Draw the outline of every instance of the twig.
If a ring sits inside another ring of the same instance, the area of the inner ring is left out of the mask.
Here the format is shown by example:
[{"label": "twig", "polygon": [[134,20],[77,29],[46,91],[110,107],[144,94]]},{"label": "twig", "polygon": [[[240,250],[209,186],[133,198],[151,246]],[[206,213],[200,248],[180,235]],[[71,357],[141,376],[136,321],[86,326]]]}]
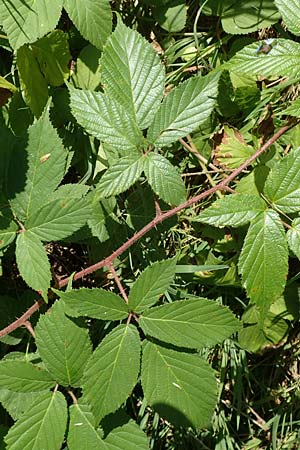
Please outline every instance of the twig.
[{"label": "twig", "polygon": [[117,274],[114,267],[113,263],[109,263],[108,265],[109,269],[112,274],[115,281],[119,289],[122,296],[126,303],[128,303],[128,298],[123,286],[118,275]]},{"label": "twig", "polygon": [[40,299],[34,303],[21,317],[0,331],[0,337],[1,337],[10,333],[16,329],[24,325],[27,320],[31,317],[33,313],[37,311],[44,303],[45,302],[41,299]]},{"label": "twig", "polygon": [[35,332],[29,320],[26,320],[24,323],[24,325],[29,332],[33,337],[34,339],[35,337]]}]

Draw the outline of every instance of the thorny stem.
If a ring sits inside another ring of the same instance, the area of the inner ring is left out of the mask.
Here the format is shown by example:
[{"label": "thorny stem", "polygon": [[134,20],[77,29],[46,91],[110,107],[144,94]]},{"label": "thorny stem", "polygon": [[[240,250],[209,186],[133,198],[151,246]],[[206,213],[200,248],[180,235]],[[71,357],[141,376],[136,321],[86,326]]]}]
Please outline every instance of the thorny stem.
[{"label": "thorny stem", "polygon": [[[111,267],[114,260],[122,254],[149,231],[165,220],[175,215],[186,208],[213,194],[218,190],[226,190],[229,183],[244,170],[284,134],[284,133],[297,123],[290,123],[281,128],[263,145],[249,158],[222,181],[215,186],[203,192],[172,209],[155,217],[155,218],[135,234],[109,256],[105,258],[101,261],[83,270],[76,273],[73,279],[75,280],[80,279],[87,275],[92,273],[106,266]],[[14,330],[24,325],[28,318],[36,311],[37,311],[44,302],[41,298],[18,319],[0,331],[0,337],[10,333]],[[70,277],[66,277],[65,279],[59,281],[59,288],[60,288],[68,284]]]},{"label": "thorny stem", "polygon": [[114,267],[113,263],[109,263],[108,265],[110,272],[111,272],[116,283],[122,296],[126,303],[128,303],[128,298],[123,286],[118,275],[117,274]]},{"label": "thorny stem", "polygon": [[26,320],[24,323],[24,325],[29,332],[32,336],[34,339],[35,337],[35,332],[29,320]]}]

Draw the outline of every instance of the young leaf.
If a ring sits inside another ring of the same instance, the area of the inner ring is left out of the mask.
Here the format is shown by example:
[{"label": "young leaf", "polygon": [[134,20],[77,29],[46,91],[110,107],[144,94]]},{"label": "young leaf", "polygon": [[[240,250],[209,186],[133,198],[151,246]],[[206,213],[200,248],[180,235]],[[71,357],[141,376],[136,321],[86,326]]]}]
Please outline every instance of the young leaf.
[{"label": "young leaf", "polygon": [[2,360],[0,363],[0,387],[8,389],[12,391],[25,393],[46,390],[55,386],[55,382],[49,373],[39,367],[24,361]]},{"label": "young leaf", "polygon": [[102,177],[100,181],[97,186],[97,190],[102,197],[107,197],[114,196],[121,193],[125,191],[130,187],[137,181],[141,174],[143,170],[143,162],[144,158],[137,154],[133,154],[124,157],[120,159],[109,168]]},{"label": "young leaf", "polygon": [[31,49],[26,46],[22,46],[17,53],[17,64],[20,82],[26,103],[29,107],[35,117],[39,118],[41,115],[44,109],[48,99],[48,88],[47,83],[40,70],[39,65]]},{"label": "young leaf", "polygon": [[212,346],[222,341],[239,329],[239,322],[234,316],[229,309],[219,305],[214,301],[203,298],[192,299],[179,301],[152,308],[141,315],[139,319],[139,324],[145,334],[165,342],[181,347],[198,349],[202,347]]},{"label": "young leaf", "polygon": [[84,198],[80,199],[76,198],[56,200],[46,204],[39,210],[37,212],[33,212],[30,217],[25,223],[25,228],[44,241],[59,240],[67,237],[86,224],[91,208],[89,202]]},{"label": "young leaf", "polygon": [[129,315],[127,306],[123,299],[119,296],[109,291],[99,288],[87,289],[89,288],[83,288],[79,289],[74,289],[67,292],[58,292],[61,298],[67,306],[66,312],[73,317],[85,316],[102,320],[121,320],[126,318]]},{"label": "young leaf", "polygon": [[91,406],[97,422],[106,415],[117,410],[128,397],[136,384],[140,366],[140,340],[136,327],[129,325],[120,325],[107,334],[90,358],[86,365],[84,372],[84,377],[82,383],[84,401],[87,401]]},{"label": "young leaf", "polygon": [[288,229],[287,234],[287,238],[289,247],[292,251],[297,257],[299,260],[300,258],[300,218],[297,218],[293,220],[292,224],[292,228]]},{"label": "young leaf", "polygon": [[63,302],[58,301],[52,307],[50,312],[40,317],[39,321],[36,327],[36,344],[40,355],[47,368],[57,382],[65,386],[78,386],[80,382],[86,362],[91,354],[91,345],[87,330],[77,325],[65,315]]},{"label": "young leaf", "polygon": [[158,196],[167,203],[173,205],[177,205],[185,201],[186,197],[186,193],[185,186],[176,168],[164,157],[158,154],[150,153],[144,160],[144,172],[151,187]]},{"label": "young leaf", "polygon": [[175,275],[176,267],[176,258],[157,262],[147,267],[139,276],[132,286],[130,292],[128,299],[128,308],[136,313],[140,313],[151,306],[158,302],[159,298],[171,284]]},{"label": "young leaf", "polygon": [[175,424],[181,426],[191,426],[197,428],[208,426],[217,400],[217,386],[213,369],[198,355],[174,351],[149,342],[143,347],[142,366],[142,385],[146,401],[163,417]]},{"label": "young leaf", "polygon": [[48,392],[41,395],[33,402],[31,406],[10,429],[5,438],[6,446],[7,450],[60,450],[62,444],[67,423],[67,406],[66,401],[62,393],[58,392]]},{"label": "young leaf", "polygon": [[283,19],[289,31],[295,35],[300,36],[300,11],[299,2],[296,0],[275,0],[275,4],[280,12]]},{"label": "young leaf", "polygon": [[266,204],[259,196],[247,194],[232,194],[218,200],[202,212],[199,215],[194,221],[221,227],[226,226],[231,226],[238,227],[246,224],[266,209]]},{"label": "young leaf", "polygon": [[101,80],[104,85],[104,90],[119,103],[129,110],[132,116],[136,117],[136,121],[141,129],[147,128],[152,121],[153,115],[159,107],[163,95],[164,83],[164,68],[158,56],[150,44],[137,32],[128,28],[119,20],[117,27],[106,43],[101,61]]},{"label": "young leaf", "polygon": [[287,77],[297,77],[299,73],[300,49],[300,44],[291,40],[276,38],[266,53],[260,50],[266,45],[264,41],[259,41],[246,46],[232,57],[223,67],[238,73],[242,73],[252,75],[259,75],[267,77],[274,76],[280,76],[283,74]]},{"label": "young leaf", "polygon": [[39,120],[29,128],[28,134],[29,134],[25,153],[23,148],[16,152],[15,158],[12,158],[10,167],[9,180],[9,188],[12,197],[11,204],[13,210],[20,220],[27,218],[38,210],[41,204],[45,203],[54,190],[55,190],[61,181],[65,173],[66,159],[67,154],[57,133],[50,122],[48,107]]},{"label": "young leaf", "polygon": [[96,429],[97,424],[95,419],[88,405],[78,403],[73,405],[69,407],[70,419],[68,434],[68,450],[108,450],[108,448],[103,441],[100,434]]},{"label": "young leaf", "polygon": [[112,14],[109,0],[87,0],[83,2],[80,0],[64,0],[64,7],[72,21],[85,39],[91,42],[96,47],[101,50],[107,38],[111,32],[112,22]]},{"label": "young leaf", "polygon": [[129,422],[119,427],[113,429],[108,435],[104,441],[108,449],[109,450],[149,450],[149,443],[146,435],[135,422],[129,420]]},{"label": "young leaf", "polygon": [[91,44],[89,44],[82,49],[77,58],[75,72],[72,77],[72,80],[76,88],[94,91],[99,86],[100,82],[100,67],[99,60],[101,56],[102,52]]},{"label": "young leaf", "polygon": [[282,211],[288,213],[296,212],[300,210],[300,153],[298,150],[292,152],[276,164],[271,170],[265,184],[264,194],[268,197],[269,201]]},{"label": "young leaf", "polygon": [[8,36],[9,41],[14,50],[16,50],[24,44],[35,41],[49,32],[53,30],[56,26],[60,17],[63,1],[61,0],[54,0],[49,3],[47,0],[37,0],[33,1],[15,0],[12,2],[5,0],[0,0],[0,12],[1,22]]},{"label": "young leaf", "polygon": [[165,146],[170,144],[194,130],[208,119],[214,107],[218,92],[218,85],[220,74],[212,74],[201,78],[197,77],[192,78],[184,82],[174,89],[165,99],[157,112],[149,129],[147,138],[153,144],[159,147]]},{"label": "young leaf", "polygon": [[143,136],[138,128],[135,120],[128,112],[126,108],[119,104],[113,99],[106,96],[98,92],[94,92],[70,88],[71,104],[71,109],[74,116],[80,125],[89,133],[106,143],[109,144],[125,156],[129,152],[137,149],[142,144]]},{"label": "young leaf", "polygon": [[285,287],[288,268],[288,252],[287,243],[283,226],[277,213],[272,210],[267,210],[256,217],[254,221],[250,224],[239,259],[239,271],[242,276],[244,286],[252,302],[264,311],[268,310],[272,302],[281,295]]},{"label": "young leaf", "polygon": [[36,291],[40,292],[44,300],[47,302],[47,295],[51,279],[50,264],[46,252],[40,240],[34,234],[29,231],[26,231],[19,234],[16,241],[16,259],[18,268],[23,279],[30,287]]}]

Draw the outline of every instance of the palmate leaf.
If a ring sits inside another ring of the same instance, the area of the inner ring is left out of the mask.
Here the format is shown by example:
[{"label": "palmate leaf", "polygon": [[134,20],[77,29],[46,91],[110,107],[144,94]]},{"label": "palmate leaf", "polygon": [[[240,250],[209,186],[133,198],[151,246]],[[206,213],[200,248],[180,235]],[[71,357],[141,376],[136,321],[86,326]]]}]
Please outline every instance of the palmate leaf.
[{"label": "palmate leaf", "polygon": [[176,258],[156,262],[147,268],[141,273],[132,286],[130,292],[128,299],[128,308],[136,313],[140,313],[151,306],[158,302],[159,298],[171,284],[175,275],[176,267]]},{"label": "palmate leaf", "polygon": [[141,315],[139,319],[139,324],[145,334],[165,342],[181,347],[198,349],[202,347],[211,346],[221,342],[228,337],[239,328],[239,322],[233,315],[230,310],[217,304],[216,302],[203,298],[192,299],[179,301],[152,308]]},{"label": "palmate leaf", "polygon": [[295,218],[292,223],[292,227],[287,231],[287,238],[289,247],[292,251],[297,257],[299,260],[300,258],[300,218]]},{"label": "palmate leaf", "polygon": [[178,86],[166,97],[155,115],[152,123],[149,128],[147,138],[153,144],[159,147],[171,144],[180,138],[193,131],[204,122],[210,115],[214,107],[218,92],[218,85],[220,74],[212,74],[201,78],[197,77],[192,78],[184,82]]},{"label": "palmate leaf", "polygon": [[108,449],[101,437],[100,433],[96,429],[97,424],[95,418],[92,413],[88,405],[78,403],[73,405],[69,409],[70,419],[67,442],[68,442],[68,450],[108,450]]},{"label": "palmate leaf", "polygon": [[66,310],[68,314],[74,317],[84,316],[102,320],[121,320],[126,318],[129,314],[127,305],[121,297],[109,291],[99,288],[87,289],[89,288],[82,288],[77,290],[73,289],[66,292],[57,292],[65,304],[67,308]]},{"label": "palmate leaf", "polygon": [[186,200],[186,193],[185,186],[176,168],[164,157],[158,154],[150,153],[144,160],[144,171],[148,182],[155,193],[163,200],[167,203],[173,205],[178,205]]},{"label": "palmate leaf", "polygon": [[296,0],[275,0],[275,4],[280,12],[282,17],[290,32],[298,36],[300,35],[300,11],[299,2]]},{"label": "palmate leaf", "polygon": [[64,306],[62,302],[58,301],[52,307],[50,312],[40,317],[39,321],[36,327],[36,344],[40,355],[47,368],[57,382],[65,386],[78,386],[80,382],[86,362],[91,354],[91,344],[89,339],[88,332],[85,328],[81,327],[68,318],[64,312]]},{"label": "palmate leaf", "polygon": [[14,154],[14,156],[11,160],[9,171],[9,185],[8,189],[12,200],[10,201],[12,209],[18,218],[22,220],[29,217],[39,209],[41,204],[45,203],[54,190],[55,190],[61,181],[65,173],[66,161],[67,153],[62,144],[61,140],[52,125],[49,118],[49,111],[47,107],[39,120],[29,128],[28,135],[28,141],[25,152],[22,148]]},{"label": "palmate leaf", "polygon": [[72,21],[85,39],[91,42],[96,47],[101,50],[104,43],[111,32],[112,22],[112,14],[109,0],[85,0],[83,3],[82,0],[64,0],[64,7]]},{"label": "palmate leaf", "polygon": [[60,450],[62,444],[67,423],[67,406],[66,401],[62,393],[58,392],[50,393],[40,394],[30,407],[18,420],[10,429],[5,438],[6,446],[7,450]]},{"label": "palmate leaf", "polygon": [[0,362],[0,386],[15,392],[21,392],[23,393],[40,391],[49,389],[55,385],[53,378],[48,372],[28,362],[22,361],[4,360]]},{"label": "palmate leaf", "polygon": [[134,117],[129,114],[126,108],[116,102],[113,98],[109,98],[101,93],[84,90],[78,90],[70,87],[71,109],[74,116],[78,122],[87,132],[110,145],[125,156],[129,152],[135,150],[142,145],[143,139],[141,132],[138,128]]},{"label": "palmate leaf", "polygon": [[23,279],[33,290],[40,292],[44,300],[47,301],[47,293],[50,286],[51,275],[50,268],[50,264],[45,250],[40,240],[33,233],[26,231],[19,234],[16,241],[16,259],[18,268]]},{"label": "palmate leaf", "polygon": [[130,110],[131,114],[136,117],[136,121],[141,129],[147,128],[152,121],[153,115],[159,107],[163,94],[165,73],[163,66],[158,56],[151,45],[137,32],[126,27],[120,20],[114,32],[108,40],[104,48],[103,56],[101,60],[101,80],[107,93],[126,108]]},{"label": "palmate leaf", "polygon": [[270,306],[282,293],[285,287],[288,268],[288,249],[284,229],[279,216],[274,210],[267,210],[256,217],[254,221],[250,224],[239,259],[239,271],[242,276],[244,286],[251,301],[257,305],[264,312],[268,311]]},{"label": "palmate leaf", "polygon": [[174,351],[149,342],[143,347],[142,368],[142,386],[146,401],[163,417],[180,426],[191,426],[196,428],[200,428],[209,425],[210,420],[217,400],[217,386],[213,369],[198,355]]},{"label": "palmate leaf", "polygon": [[14,50],[16,50],[24,44],[35,41],[54,29],[58,22],[62,10],[63,0],[54,0],[50,2],[46,0],[14,0],[13,2],[9,0],[0,0],[0,12],[1,22],[8,36],[9,41]]},{"label": "palmate leaf", "polygon": [[132,154],[119,159],[118,161],[111,166],[109,168],[102,177],[100,181],[97,186],[97,190],[102,197],[108,197],[116,195],[121,193],[125,191],[135,183],[141,175],[143,168],[143,163],[144,159],[141,155],[137,154]]},{"label": "palmate leaf", "polygon": [[300,72],[299,68],[300,54],[300,44],[291,40],[276,38],[272,44],[270,49],[267,54],[259,50],[266,45],[264,41],[259,41],[246,46],[232,57],[222,68],[226,68],[234,72],[252,75],[271,76],[279,76],[283,75],[287,77],[298,77]]},{"label": "palmate leaf", "polygon": [[232,194],[234,195],[229,195],[215,202],[208,208],[203,211],[199,215],[194,221],[221,227],[230,226],[238,227],[246,224],[266,209],[266,204],[259,196],[248,194]]},{"label": "palmate leaf", "polygon": [[55,200],[44,205],[41,209],[36,212],[33,212],[29,219],[25,223],[26,229],[31,231],[35,235],[44,241],[59,240],[67,237],[80,228],[85,225],[90,214],[91,210],[89,202],[84,198],[79,199],[75,198],[67,199]]},{"label": "palmate leaf", "polygon": [[282,211],[286,213],[292,213],[300,210],[300,149],[296,149],[277,163],[271,170],[265,184],[264,193],[267,197],[269,201]]},{"label": "palmate leaf", "polygon": [[97,422],[106,415],[114,411],[121,406],[128,397],[136,384],[140,366],[140,340],[136,327],[129,325],[120,325],[106,335],[88,361],[85,368],[82,384],[84,401],[87,401],[91,406]]}]

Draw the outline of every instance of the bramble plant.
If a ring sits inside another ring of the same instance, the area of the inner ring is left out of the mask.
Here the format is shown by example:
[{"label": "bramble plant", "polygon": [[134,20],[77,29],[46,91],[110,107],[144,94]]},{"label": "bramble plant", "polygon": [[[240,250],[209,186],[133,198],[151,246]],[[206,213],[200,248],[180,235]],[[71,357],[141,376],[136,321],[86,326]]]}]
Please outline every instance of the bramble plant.
[{"label": "bramble plant", "polygon": [[[0,229],[1,273],[0,387],[1,447],[10,450],[102,450],[199,448],[234,449],[297,448],[300,420],[286,419],[291,406],[296,413],[300,408],[297,396],[283,404],[273,401],[271,388],[259,403],[264,420],[257,413],[247,361],[271,349],[299,352],[294,340],[299,316],[300,202],[299,65],[300,7],[296,1],[279,0],[227,1],[156,1],[56,0],[48,5],[43,0],[0,0],[1,52],[0,100],[1,104]],[[291,380],[282,382],[281,398],[300,390],[296,374]],[[246,394],[245,379],[250,387]]]}]

